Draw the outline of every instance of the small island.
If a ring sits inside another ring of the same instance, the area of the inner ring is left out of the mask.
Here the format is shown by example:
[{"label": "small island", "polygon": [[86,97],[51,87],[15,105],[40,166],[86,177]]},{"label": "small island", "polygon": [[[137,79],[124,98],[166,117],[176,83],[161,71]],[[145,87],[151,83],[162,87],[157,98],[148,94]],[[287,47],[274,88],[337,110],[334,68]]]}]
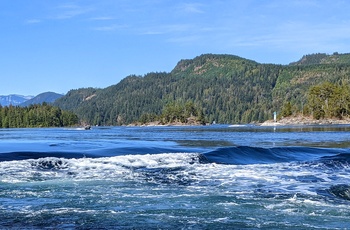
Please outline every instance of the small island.
[{"label": "small island", "polygon": [[188,101],[185,103],[177,102],[173,102],[166,105],[163,109],[161,114],[159,115],[147,113],[142,114],[141,118],[136,122],[130,124],[129,126],[181,126],[206,125],[207,123],[203,113],[201,112],[202,110],[197,107],[192,101]]}]

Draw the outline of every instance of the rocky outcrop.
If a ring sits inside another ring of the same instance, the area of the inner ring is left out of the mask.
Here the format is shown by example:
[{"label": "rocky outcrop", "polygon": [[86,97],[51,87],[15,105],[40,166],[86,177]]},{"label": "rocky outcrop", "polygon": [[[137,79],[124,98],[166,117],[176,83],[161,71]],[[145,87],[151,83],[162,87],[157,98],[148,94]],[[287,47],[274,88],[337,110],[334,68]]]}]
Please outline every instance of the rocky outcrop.
[{"label": "rocky outcrop", "polygon": [[263,126],[270,126],[289,125],[320,125],[339,124],[350,124],[350,118],[342,119],[322,119],[318,120],[311,118],[313,117],[305,116],[290,116],[292,117],[288,117],[280,119],[275,122],[271,120],[266,121],[260,125]]}]

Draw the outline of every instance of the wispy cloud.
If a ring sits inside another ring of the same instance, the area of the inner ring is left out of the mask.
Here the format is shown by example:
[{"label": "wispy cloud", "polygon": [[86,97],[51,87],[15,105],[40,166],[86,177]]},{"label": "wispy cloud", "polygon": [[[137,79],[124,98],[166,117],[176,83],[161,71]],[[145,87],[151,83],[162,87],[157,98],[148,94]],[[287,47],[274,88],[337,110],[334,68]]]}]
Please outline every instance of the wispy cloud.
[{"label": "wispy cloud", "polygon": [[90,18],[90,20],[95,21],[107,21],[114,20],[114,18],[112,17],[94,17]]},{"label": "wispy cloud", "polygon": [[279,50],[291,52],[313,53],[316,49],[319,52],[335,52],[341,45],[350,48],[349,42],[350,40],[350,25],[345,23],[337,25],[331,24],[324,24],[316,25],[303,22],[290,22],[285,22],[278,25],[274,25],[275,29],[271,29],[265,33],[261,32],[257,33],[252,32],[250,33],[229,33],[221,37],[216,36],[218,41],[222,41],[226,38],[225,46],[233,48],[250,48],[258,50],[268,46],[270,51],[274,50],[275,51]]},{"label": "wispy cloud", "polygon": [[148,28],[143,29],[144,31],[140,34],[147,35],[168,34],[173,34],[184,33],[191,30],[192,27],[193,29],[193,25],[189,24],[171,24],[167,25],[151,26]]},{"label": "wispy cloud", "polygon": [[129,27],[127,25],[123,25],[113,24],[114,25],[101,26],[97,27],[93,27],[92,30],[99,31],[114,31],[127,28]]},{"label": "wispy cloud", "polygon": [[203,4],[195,3],[185,3],[180,6],[180,10],[184,11],[182,12],[191,13],[195,13],[199,14],[204,13],[204,10],[202,10]]},{"label": "wispy cloud", "polygon": [[81,6],[74,4],[64,4],[66,5],[61,5],[57,7],[58,11],[59,11],[55,18],[56,19],[68,19],[76,17],[81,15],[86,14],[94,10],[93,8],[89,7]]},{"label": "wispy cloud", "polygon": [[37,19],[29,19],[25,21],[25,24],[37,24],[43,21],[40,21],[42,20]]}]

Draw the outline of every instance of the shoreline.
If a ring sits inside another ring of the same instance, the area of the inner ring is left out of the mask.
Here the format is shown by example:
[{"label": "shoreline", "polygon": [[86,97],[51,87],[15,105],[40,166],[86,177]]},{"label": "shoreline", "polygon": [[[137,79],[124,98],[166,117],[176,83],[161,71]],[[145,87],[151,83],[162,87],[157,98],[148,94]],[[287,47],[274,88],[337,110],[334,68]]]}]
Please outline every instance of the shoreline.
[{"label": "shoreline", "polygon": [[295,125],[330,125],[335,124],[333,125],[346,124],[350,124],[350,120],[349,118],[341,119],[323,119],[317,120],[307,116],[294,116],[292,117],[288,117],[280,119],[275,122],[272,120],[268,120],[260,124],[260,126],[276,126]]},{"label": "shoreline", "polygon": [[[283,118],[280,119],[275,122],[274,120],[268,120],[262,123],[254,123],[255,125],[260,126],[290,126],[297,125],[295,126],[301,125],[299,126],[308,125],[350,125],[350,118],[338,119],[331,118],[317,120],[309,116],[302,116],[298,115],[300,116],[294,116]],[[126,126],[131,127],[155,127],[188,126],[206,126],[211,124],[201,124],[198,122],[191,122],[187,123],[175,122],[167,123],[165,124],[159,121],[153,121],[155,122],[144,123],[146,124],[137,123],[133,123]]]},{"label": "shoreline", "polygon": [[175,122],[165,123],[165,124],[159,121],[153,121],[155,122],[150,122],[143,124],[137,123],[133,123],[126,126],[133,127],[161,127],[178,126],[205,126],[209,124],[201,124],[198,122],[187,122],[189,123]]}]

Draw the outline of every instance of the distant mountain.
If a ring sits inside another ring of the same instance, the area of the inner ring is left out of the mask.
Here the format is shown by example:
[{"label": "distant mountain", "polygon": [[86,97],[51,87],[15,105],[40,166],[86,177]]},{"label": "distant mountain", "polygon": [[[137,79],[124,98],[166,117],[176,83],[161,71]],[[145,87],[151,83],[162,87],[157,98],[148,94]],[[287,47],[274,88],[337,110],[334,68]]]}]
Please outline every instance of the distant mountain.
[{"label": "distant mountain", "polygon": [[11,105],[15,106],[19,105],[24,102],[33,98],[35,96],[27,96],[12,94],[10,95],[0,95],[0,105],[3,106],[7,106]]},{"label": "distant mountain", "polygon": [[38,95],[20,104],[20,106],[28,106],[32,104],[41,104],[45,102],[50,104],[54,102],[58,99],[64,96],[65,95],[55,93],[53,92],[46,92]]}]

